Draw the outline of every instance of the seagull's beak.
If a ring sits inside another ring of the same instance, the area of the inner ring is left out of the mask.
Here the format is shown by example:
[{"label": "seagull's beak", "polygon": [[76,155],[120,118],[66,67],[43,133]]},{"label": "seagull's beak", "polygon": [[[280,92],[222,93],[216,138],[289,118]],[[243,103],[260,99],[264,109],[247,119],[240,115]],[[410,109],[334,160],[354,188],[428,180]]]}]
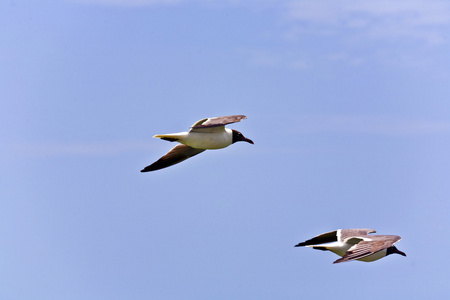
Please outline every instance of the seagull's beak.
[{"label": "seagull's beak", "polygon": [[255,143],[251,140],[247,138],[245,138],[242,140],[251,144],[253,144]]},{"label": "seagull's beak", "polygon": [[403,252],[397,249],[397,253],[401,255],[406,257],[406,254]]}]

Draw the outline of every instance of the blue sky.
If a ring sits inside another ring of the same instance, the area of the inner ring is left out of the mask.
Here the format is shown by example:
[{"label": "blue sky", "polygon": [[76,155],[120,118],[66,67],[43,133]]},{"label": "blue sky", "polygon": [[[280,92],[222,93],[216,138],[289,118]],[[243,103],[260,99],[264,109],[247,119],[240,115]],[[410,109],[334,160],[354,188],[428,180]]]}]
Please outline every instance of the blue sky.
[{"label": "blue sky", "polygon": [[[364,295],[364,299],[446,299],[450,293],[448,279],[450,242],[441,238],[449,235],[450,115],[449,54],[450,2],[442,0],[356,1],[253,1],[113,0],[29,1],[11,0],[0,3],[0,87],[1,93],[0,160],[3,171],[0,177],[0,299],[275,299],[324,298],[347,299],[349,294]],[[138,172],[168,151],[174,145],[151,137],[156,134],[184,131],[201,118],[245,113],[249,119],[230,126],[254,141],[255,145],[239,143],[221,151],[208,151],[171,168],[144,174]],[[372,263],[355,262],[333,265],[335,254],[292,246],[315,235],[340,228],[375,228],[379,234],[395,234],[403,237],[397,246],[409,256],[393,255]]]}]

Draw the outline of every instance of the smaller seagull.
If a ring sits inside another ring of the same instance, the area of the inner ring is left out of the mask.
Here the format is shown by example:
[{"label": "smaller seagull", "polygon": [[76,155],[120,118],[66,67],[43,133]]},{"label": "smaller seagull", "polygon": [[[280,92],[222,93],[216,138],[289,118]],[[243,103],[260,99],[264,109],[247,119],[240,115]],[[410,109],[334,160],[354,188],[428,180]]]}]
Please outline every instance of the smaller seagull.
[{"label": "smaller seagull", "polygon": [[227,116],[202,119],[193,124],[189,132],[183,132],[179,133],[155,135],[154,138],[160,138],[167,141],[181,143],[173,148],[161,158],[152,164],[144,168],[141,172],[147,172],[162,169],[174,165],[200,153],[208,149],[219,149],[224,148],[238,141],[244,141],[253,144],[253,141],[245,137],[237,130],[225,128],[225,125],[242,121],[248,117],[242,115]]},{"label": "smaller seagull", "polygon": [[400,240],[401,236],[391,235],[367,235],[370,233],[375,233],[376,231],[372,229],[340,229],[335,231],[324,233],[306,241],[298,244],[294,247],[304,246],[319,250],[328,250],[342,257],[333,263],[339,263],[353,260],[357,260],[367,262],[375,261],[388,255],[396,253],[405,256],[407,255],[395,247],[394,244]]}]

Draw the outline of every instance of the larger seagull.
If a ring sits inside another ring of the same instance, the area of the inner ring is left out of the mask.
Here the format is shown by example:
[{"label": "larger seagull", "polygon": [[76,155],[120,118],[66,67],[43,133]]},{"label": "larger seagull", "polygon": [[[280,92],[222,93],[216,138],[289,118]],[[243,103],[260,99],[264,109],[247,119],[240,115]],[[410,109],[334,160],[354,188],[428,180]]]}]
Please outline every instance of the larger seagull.
[{"label": "larger seagull", "polygon": [[167,141],[180,143],[158,160],[152,164],[144,168],[141,172],[146,172],[153,171],[168,167],[183,161],[208,149],[219,149],[224,148],[238,141],[244,141],[253,144],[253,141],[245,137],[237,130],[225,128],[225,125],[242,121],[248,117],[242,115],[227,116],[202,119],[193,124],[188,132],[155,135],[154,138],[160,138]]},{"label": "larger seagull", "polygon": [[342,257],[333,263],[339,263],[353,260],[357,260],[367,262],[375,261],[388,255],[396,253],[405,256],[407,255],[395,247],[394,244],[400,240],[401,236],[391,235],[368,235],[377,231],[372,229],[340,229],[335,231],[324,233],[306,241],[298,244],[294,247],[304,246],[319,250],[328,250]]}]

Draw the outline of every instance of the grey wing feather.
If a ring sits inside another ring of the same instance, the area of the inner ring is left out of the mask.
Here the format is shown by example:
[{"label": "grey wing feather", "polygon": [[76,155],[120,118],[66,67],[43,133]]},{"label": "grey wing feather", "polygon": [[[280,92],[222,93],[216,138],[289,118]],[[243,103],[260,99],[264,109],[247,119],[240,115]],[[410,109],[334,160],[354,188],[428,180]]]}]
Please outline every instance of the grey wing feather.
[{"label": "grey wing feather", "polygon": [[174,165],[183,161],[206,150],[204,149],[199,149],[193,148],[183,144],[179,144],[173,148],[161,158],[152,164],[144,168],[141,172],[147,172],[162,169]]},{"label": "grey wing feather", "polygon": [[224,126],[228,124],[239,122],[247,118],[245,115],[231,115],[233,116],[228,116],[209,118],[200,120],[193,124],[191,128],[202,128],[220,126]]},{"label": "grey wing feather", "polygon": [[353,237],[364,236],[369,234],[370,233],[374,233],[377,231],[373,229],[342,229],[341,232],[341,236],[340,234],[339,240],[343,242],[345,240],[348,238]]},{"label": "grey wing feather", "polygon": [[[373,235],[375,236],[371,236],[372,240],[377,243],[375,244],[374,245],[374,253],[375,252],[383,248],[387,248],[393,245],[400,240],[401,240],[401,237],[396,235]],[[378,249],[375,248],[376,246],[380,246],[382,248]]]},{"label": "grey wing feather", "polygon": [[388,241],[393,244],[392,245],[401,240],[401,237],[396,235],[390,235],[386,236],[380,235],[380,237],[384,237],[384,239]]}]

